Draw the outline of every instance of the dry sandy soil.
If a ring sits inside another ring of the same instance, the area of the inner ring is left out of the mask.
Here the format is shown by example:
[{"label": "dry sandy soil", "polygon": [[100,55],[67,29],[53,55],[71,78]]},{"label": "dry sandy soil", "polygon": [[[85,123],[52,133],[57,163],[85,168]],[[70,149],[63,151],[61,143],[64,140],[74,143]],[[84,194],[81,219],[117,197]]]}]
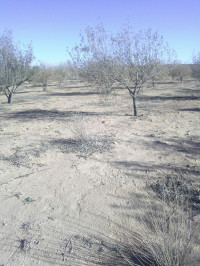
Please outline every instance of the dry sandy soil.
[{"label": "dry sandy soil", "polygon": [[138,100],[138,118],[132,117],[132,101],[127,91],[117,89],[108,98],[98,95],[89,85],[82,83],[66,82],[60,89],[53,85],[49,87],[47,92],[43,92],[41,87],[30,85],[23,85],[13,97],[13,104],[7,105],[5,95],[0,95],[0,257],[0,265],[9,265],[13,266],[24,265],[30,266],[35,265],[128,265],[123,262],[116,251],[119,244],[124,242],[126,231],[136,228],[134,221],[133,214],[137,209],[137,202],[145,202],[146,183],[176,172],[184,174],[199,188],[200,158],[200,85],[197,81],[185,80],[182,85],[178,82],[159,82],[154,89],[150,88],[145,89]]}]

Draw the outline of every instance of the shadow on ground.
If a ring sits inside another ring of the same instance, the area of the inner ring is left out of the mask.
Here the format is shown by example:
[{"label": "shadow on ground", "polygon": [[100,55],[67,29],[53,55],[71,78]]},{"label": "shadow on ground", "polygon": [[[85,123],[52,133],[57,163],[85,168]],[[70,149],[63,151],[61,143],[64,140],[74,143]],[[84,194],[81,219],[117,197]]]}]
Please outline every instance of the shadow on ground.
[{"label": "shadow on ground", "polygon": [[115,161],[115,162],[111,164],[115,166],[120,169],[121,169],[121,167],[126,170],[132,170],[132,175],[134,179],[137,176],[143,178],[143,176],[149,177],[148,174],[150,173],[157,172],[158,170],[163,173],[167,171],[174,172],[172,171],[183,173],[183,174],[194,175],[199,176],[200,172],[200,170],[195,168],[195,167],[187,165],[183,167],[175,165],[167,164],[160,164],[146,163],[142,163],[134,161]]},{"label": "shadow on ground", "polygon": [[199,155],[200,153],[200,142],[198,137],[194,137],[194,136],[188,139],[182,138],[180,138],[162,139],[162,141],[158,140],[146,141],[145,144],[148,147],[159,150],[172,151],[184,153],[187,155]]},{"label": "shadow on ground", "polygon": [[69,96],[67,97],[74,96],[85,96],[96,95],[100,95],[100,93],[96,92],[64,92],[66,93],[60,92],[56,92],[58,93],[51,93],[47,95],[50,96],[57,96],[62,97]]},{"label": "shadow on ground", "polygon": [[88,85],[90,84],[86,85],[78,85],[70,86],[66,85],[66,86],[61,85],[61,88],[69,89],[73,89],[86,88],[92,87],[92,85]]},{"label": "shadow on ground", "polygon": [[51,110],[33,109],[32,110],[28,110],[12,113],[11,112],[8,116],[9,119],[19,119],[24,121],[33,119],[37,119],[41,120],[46,119],[61,119],[66,117],[81,116],[93,116],[110,115],[110,113],[106,112],[93,112],[75,111],[65,111]]},{"label": "shadow on ground", "polygon": [[[75,220],[72,218],[65,222],[65,227],[60,231],[54,226],[54,217],[49,215],[46,225],[42,224],[36,224],[29,222],[25,222],[17,227],[17,236],[13,235],[5,239],[4,240],[4,245],[1,252],[12,253],[5,262],[0,259],[0,261],[3,265],[15,263],[23,259],[24,265],[28,265],[31,261],[37,265],[37,263],[48,263],[54,265],[100,265],[111,266],[116,265],[126,266],[130,265],[123,256],[125,255],[133,262],[138,262],[137,258],[133,256],[130,245],[125,242],[113,239],[103,233],[98,231],[98,228],[93,228],[86,226],[84,221],[79,220]],[[3,240],[3,235],[1,232],[0,236]],[[117,227],[115,223],[113,225]],[[118,230],[122,230],[119,227]]]},{"label": "shadow on ground", "polygon": [[200,97],[196,96],[141,96],[139,97],[140,101],[183,101],[196,100],[200,100]]},{"label": "shadow on ground", "polygon": [[200,112],[200,108],[186,108],[184,109],[178,109],[178,111],[182,111],[191,112]]},{"label": "shadow on ground", "polygon": [[104,135],[90,135],[90,136],[78,138],[76,139],[64,139],[60,138],[58,139],[54,139],[49,142],[52,147],[60,149],[62,152],[66,153],[70,152],[77,153],[83,156],[91,155],[97,152],[100,153],[106,152],[112,149],[112,145],[114,141],[112,137]]}]

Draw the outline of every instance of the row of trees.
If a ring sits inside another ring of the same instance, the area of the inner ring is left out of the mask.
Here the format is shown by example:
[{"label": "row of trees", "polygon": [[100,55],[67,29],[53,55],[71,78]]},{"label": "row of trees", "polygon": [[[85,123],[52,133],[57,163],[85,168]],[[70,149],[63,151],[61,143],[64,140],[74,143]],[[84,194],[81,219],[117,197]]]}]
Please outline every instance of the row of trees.
[{"label": "row of trees", "polygon": [[193,57],[193,65],[182,65],[176,59],[175,53],[164,40],[162,36],[150,29],[142,31],[135,32],[131,26],[127,25],[115,34],[107,33],[103,25],[100,24],[95,27],[86,27],[81,34],[80,43],[68,52],[71,57],[71,63],[61,64],[57,66],[49,66],[45,64],[41,64],[37,67],[32,65],[34,57],[31,45],[20,48],[19,44],[15,43],[11,31],[5,31],[0,38],[0,90],[6,95],[9,104],[13,94],[20,85],[27,81],[41,83],[45,92],[47,86],[48,80],[52,79],[58,82],[59,86],[66,79],[70,79],[72,75],[78,75],[82,79],[91,83],[98,88],[103,93],[109,93],[114,87],[119,86],[127,89],[133,101],[134,116],[137,115],[136,99],[142,87],[150,83],[154,84],[155,81],[167,73],[173,78],[178,78],[182,81],[183,77],[192,73],[194,77],[200,80],[200,53]]},{"label": "row of trees", "polygon": [[49,82],[52,81],[56,82],[60,88],[62,82],[64,82],[66,80],[72,79],[76,79],[77,77],[77,73],[76,69],[72,66],[70,62],[66,62],[68,63],[62,63],[56,66],[53,66],[42,63],[40,65],[36,66],[33,67],[33,74],[29,80],[28,79],[29,83],[38,83],[42,85],[43,89],[43,91],[46,91]]},{"label": "row of trees", "polygon": [[12,97],[15,92],[19,86],[26,82],[32,82],[41,84],[43,86],[43,90],[46,91],[49,79],[57,81],[60,87],[62,80],[69,79],[76,74],[74,69],[70,62],[64,63],[57,66],[50,66],[46,64],[41,63],[40,65],[34,66],[32,64],[34,59],[33,52],[31,44],[25,46],[24,45],[22,49],[19,44],[14,41],[13,36],[11,31],[6,30],[0,38],[0,90],[4,93],[8,100],[8,103],[11,103]]}]

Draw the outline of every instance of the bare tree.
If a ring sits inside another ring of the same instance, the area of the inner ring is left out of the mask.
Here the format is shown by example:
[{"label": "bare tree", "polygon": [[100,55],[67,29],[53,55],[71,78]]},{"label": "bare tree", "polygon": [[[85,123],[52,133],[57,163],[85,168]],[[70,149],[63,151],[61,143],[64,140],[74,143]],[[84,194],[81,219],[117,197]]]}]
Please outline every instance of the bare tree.
[{"label": "bare tree", "polygon": [[61,84],[65,78],[66,73],[65,70],[65,66],[62,64],[58,64],[60,65],[53,66],[52,69],[52,79],[57,82],[58,82],[58,85],[60,88]]},{"label": "bare tree", "polygon": [[189,65],[185,64],[181,64],[181,62],[177,62],[173,64],[175,65],[170,69],[169,70],[169,76],[173,77],[171,78],[173,79],[177,78],[180,79],[181,83],[183,82],[183,78],[186,77],[192,76],[191,75],[191,69]]},{"label": "bare tree", "polygon": [[32,74],[32,70],[31,63],[33,59],[33,54],[31,45],[28,45],[24,50],[20,49],[19,45],[16,44],[13,39],[12,32],[7,29],[0,38],[0,89],[6,96],[8,100],[8,103],[11,103],[12,96],[13,94],[19,86],[29,79]]},{"label": "bare tree", "polygon": [[146,84],[151,83],[161,75],[166,72],[169,65],[168,64],[172,59],[173,56],[175,56],[174,52],[170,49],[168,45],[164,40],[157,32],[154,32],[150,29],[137,32],[139,33],[135,33],[131,27],[124,27],[120,33],[113,39],[115,53],[120,63],[121,72],[118,71],[119,78],[120,82],[127,88],[132,98],[133,102],[134,116],[137,116],[137,112],[136,101],[137,96],[140,92],[142,87]]},{"label": "bare tree", "polygon": [[80,36],[81,40],[79,44],[74,47],[69,53],[72,59],[73,64],[78,70],[80,78],[85,80],[92,84],[96,87],[103,93],[109,92],[115,82],[115,70],[114,66],[115,64],[115,58],[114,54],[112,50],[112,44],[111,35],[107,34],[102,24],[100,24],[93,28],[88,26],[87,26]]},{"label": "bare tree", "polygon": [[183,81],[183,78],[191,77],[191,75],[192,71],[190,66],[186,64],[183,64],[179,65],[179,78],[182,84]]},{"label": "bare tree", "polygon": [[56,81],[58,82],[58,86],[60,87],[62,82],[67,79],[69,79],[73,78],[74,74],[73,68],[72,67],[70,63],[71,62],[67,62],[65,63],[61,63],[57,65],[52,68],[52,78]]},{"label": "bare tree", "polygon": [[193,59],[192,72],[192,76],[200,81],[200,52],[198,53],[194,55],[193,54]]},{"label": "bare tree", "polygon": [[52,68],[49,66],[43,63],[41,63],[38,69],[37,75],[36,77],[36,81],[42,84],[43,88],[43,91],[46,91],[47,89],[48,82],[52,75]]},{"label": "bare tree", "polygon": [[144,84],[151,82],[164,72],[166,72],[168,68],[166,64],[174,56],[173,51],[169,49],[168,45],[158,33],[151,30],[140,31],[136,34],[128,24],[118,33],[114,35],[106,32],[104,27],[100,24],[94,28],[88,26],[85,30],[85,34],[81,34],[81,40],[80,44],[74,47],[70,54],[75,64],[79,69],[81,77],[85,78],[99,87],[104,92],[110,91],[114,85],[119,84],[128,90],[132,98],[133,102],[134,116],[137,116],[136,98]]}]

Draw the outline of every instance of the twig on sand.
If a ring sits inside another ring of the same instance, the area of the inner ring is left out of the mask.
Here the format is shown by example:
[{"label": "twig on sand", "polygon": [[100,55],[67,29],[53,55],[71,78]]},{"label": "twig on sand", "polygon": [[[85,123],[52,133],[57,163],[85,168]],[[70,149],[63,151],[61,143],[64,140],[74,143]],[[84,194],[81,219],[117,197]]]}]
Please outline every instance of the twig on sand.
[{"label": "twig on sand", "polygon": [[19,176],[10,180],[9,181],[4,183],[0,183],[0,187],[2,185],[6,185],[12,182],[13,181],[17,181],[15,180],[20,179],[31,175],[36,173],[44,171],[49,169],[50,168],[46,168],[38,171],[36,171],[23,175]]}]

